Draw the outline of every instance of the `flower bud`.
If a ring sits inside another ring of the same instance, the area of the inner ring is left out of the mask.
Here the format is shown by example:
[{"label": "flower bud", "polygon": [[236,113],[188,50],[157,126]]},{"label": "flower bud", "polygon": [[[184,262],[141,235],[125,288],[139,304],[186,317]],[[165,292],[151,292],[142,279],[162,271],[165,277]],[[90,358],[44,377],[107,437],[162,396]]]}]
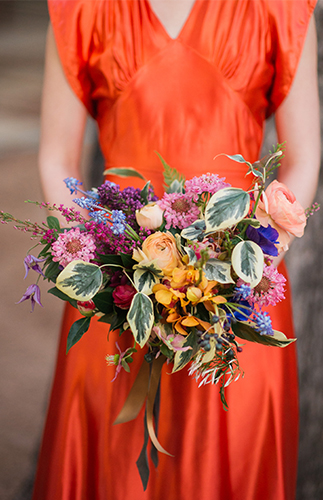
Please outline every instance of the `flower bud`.
[{"label": "flower bud", "polygon": [[149,229],[156,229],[160,227],[163,221],[163,215],[164,211],[159,207],[159,205],[153,202],[146,205],[139,210],[136,210],[136,218],[138,225],[144,228]]},{"label": "flower bud", "polygon": [[90,317],[94,315],[95,305],[92,299],[88,301],[83,302],[81,301],[77,301],[77,306],[78,310],[82,315],[86,317]]}]

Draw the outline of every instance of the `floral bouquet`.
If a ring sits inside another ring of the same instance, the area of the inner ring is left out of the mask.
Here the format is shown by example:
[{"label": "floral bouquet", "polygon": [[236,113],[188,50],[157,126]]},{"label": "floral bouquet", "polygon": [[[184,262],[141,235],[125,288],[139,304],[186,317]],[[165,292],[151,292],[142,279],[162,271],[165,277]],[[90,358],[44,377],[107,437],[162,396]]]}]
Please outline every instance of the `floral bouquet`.
[{"label": "floral bouquet", "polygon": [[[274,152],[252,164],[239,155],[229,156],[231,160],[246,164],[246,174],[252,177],[250,190],[246,191],[231,186],[216,174],[207,174],[187,180],[161,158],[164,169],[165,193],[159,201],[154,195],[153,188],[148,181],[142,190],[129,187],[121,191],[118,185],[106,180],[99,188],[84,192],[78,179],[69,178],[64,181],[72,194],[82,194],[72,201],[90,213],[87,220],[73,209],[36,203],[52,211],[58,210],[74,227],[61,228],[57,218],[50,215],[42,225],[16,219],[9,214],[1,212],[2,222],[14,221],[16,227],[32,234],[41,250],[37,257],[28,254],[24,261],[27,276],[30,269],[56,285],[48,291],[73,305],[84,316],[72,325],[67,339],[67,352],[86,332],[94,315],[121,334],[126,330],[132,330],[133,346],[118,354],[107,356],[107,362],[116,366],[116,377],[122,368],[127,370],[139,346],[146,350],[144,368],[149,379],[149,363],[157,381],[164,361],[172,365],[171,371],[176,372],[186,367],[200,384],[219,384],[222,403],[226,408],[225,387],[241,376],[238,358],[242,341],[256,342],[270,346],[284,347],[296,339],[286,339],[284,333],[273,330],[270,315],[263,309],[269,305],[275,305],[284,298],[285,279],[274,266],[272,258],[288,247],[290,235],[302,236],[308,215],[317,209],[317,204],[306,213],[287,187],[275,180],[265,190],[265,181],[277,166],[283,152],[279,144]],[[149,385],[147,404],[147,427],[153,443],[159,451],[165,451],[158,442],[152,426],[154,401],[158,383]],[[29,286],[20,302],[31,298],[32,310],[35,303],[41,305],[38,283]],[[109,169],[106,173],[127,176],[141,176],[134,169]],[[123,409],[116,422],[127,421]],[[134,418],[140,409],[134,408],[129,419]],[[147,394],[147,388],[143,393],[142,405]]]}]

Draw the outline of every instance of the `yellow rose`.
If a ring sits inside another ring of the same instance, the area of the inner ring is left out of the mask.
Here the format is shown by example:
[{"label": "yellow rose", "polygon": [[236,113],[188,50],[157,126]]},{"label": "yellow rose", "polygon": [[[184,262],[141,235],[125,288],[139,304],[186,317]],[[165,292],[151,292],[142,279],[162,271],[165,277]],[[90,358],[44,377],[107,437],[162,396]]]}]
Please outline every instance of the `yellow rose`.
[{"label": "yellow rose", "polygon": [[156,229],[160,227],[163,221],[163,215],[164,211],[161,209],[157,203],[150,203],[145,206],[140,209],[141,210],[136,210],[136,220],[139,226],[149,229]]},{"label": "yellow rose", "polygon": [[139,262],[144,261],[154,261],[157,266],[161,269],[165,275],[170,275],[175,267],[181,267],[181,256],[177,248],[175,239],[170,232],[156,232],[145,239],[140,251],[135,250],[132,257]]}]

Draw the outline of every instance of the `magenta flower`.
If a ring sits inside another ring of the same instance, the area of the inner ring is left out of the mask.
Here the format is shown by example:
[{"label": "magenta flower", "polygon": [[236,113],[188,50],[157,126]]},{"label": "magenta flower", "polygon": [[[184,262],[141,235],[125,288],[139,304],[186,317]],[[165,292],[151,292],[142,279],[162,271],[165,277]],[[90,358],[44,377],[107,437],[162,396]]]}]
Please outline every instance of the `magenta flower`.
[{"label": "magenta flower", "polygon": [[[272,265],[265,265],[264,267],[262,279],[256,287],[252,289],[250,294],[247,299],[251,305],[258,304],[259,307],[275,306],[279,302],[285,298],[284,291],[285,293],[285,288],[286,278]],[[244,283],[240,278],[237,283],[238,288]]]},{"label": "magenta flower", "polygon": [[118,354],[110,355],[106,356],[106,360],[109,366],[116,366],[116,370],[115,375],[111,382],[115,381],[122,368],[123,368],[128,372],[130,371],[129,366],[126,360],[128,356],[128,352],[130,354],[134,352],[136,350],[133,348],[127,348],[123,353],[121,350],[117,342],[116,341],[116,346],[120,354]]},{"label": "magenta flower", "polygon": [[189,226],[199,218],[200,211],[196,204],[192,202],[192,194],[172,193],[165,193],[162,199],[157,202],[160,208],[164,210],[164,217],[166,221],[166,229],[169,229],[171,226],[183,229]]},{"label": "magenta flower", "polygon": [[93,237],[91,235],[81,232],[79,228],[74,228],[68,231],[66,230],[58,236],[57,240],[52,245],[51,252],[53,256],[53,261],[58,262],[64,267],[74,260],[83,260],[84,262],[88,262],[93,259],[96,248]]},{"label": "magenta flower", "polygon": [[45,258],[41,259],[39,259],[31,255],[27,255],[24,260],[24,264],[26,273],[25,274],[24,279],[26,279],[30,269],[31,269],[44,276],[43,272],[38,263],[46,260]]},{"label": "magenta flower", "polygon": [[42,307],[43,307],[40,301],[40,290],[38,286],[39,285],[34,284],[29,286],[23,296],[17,304],[29,299],[31,300],[32,313],[33,312],[35,304],[36,303]]},{"label": "magenta flower", "polygon": [[225,178],[221,178],[216,174],[212,174],[208,173],[202,175],[198,177],[193,177],[192,179],[185,181],[185,191],[194,202],[197,202],[200,195],[204,192],[210,193],[212,195],[224,188],[231,187],[229,183],[225,182]]}]

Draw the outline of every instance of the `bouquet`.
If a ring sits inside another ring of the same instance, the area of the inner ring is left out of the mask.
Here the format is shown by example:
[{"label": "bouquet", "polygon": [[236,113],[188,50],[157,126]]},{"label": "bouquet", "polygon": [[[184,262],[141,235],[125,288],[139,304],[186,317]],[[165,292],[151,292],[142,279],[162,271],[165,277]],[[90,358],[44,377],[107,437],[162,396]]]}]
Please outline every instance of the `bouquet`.
[{"label": "bouquet", "polygon": [[[129,187],[123,190],[116,184],[106,181],[96,189],[82,191],[80,182],[73,178],[64,179],[72,195],[81,194],[72,201],[90,213],[87,220],[74,209],[42,203],[36,204],[51,211],[59,211],[73,227],[61,228],[58,219],[50,214],[42,225],[16,219],[10,214],[1,212],[1,222],[14,222],[17,228],[29,233],[39,242],[33,248],[42,248],[36,257],[29,253],[24,261],[27,276],[31,269],[38,274],[38,281],[28,287],[20,302],[30,299],[33,310],[35,303],[41,305],[38,282],[40,277],[55,283],[49,292],[73,305],[83,316],[71,326],[67,342],[67,352],[87,331],[94,316],[121,334],[126,330],[131,330],[134,344],[124,352],[107,356],[107,362],[116,366],[115,378],[122,369],[128,371],[138,348],[145,349],[145,360],[157,374],[157,382],[163,362],[169,363],[173,373],[186,367],[199,384],[219,384],[222,403],[226,409],[225,388],[242,375],[238,359],[244,340],[272,346],[284,347],[295,340],[273,329],[270,315],[263,309],[269,305],[275,305],[284,298],[285,279],[273,265],[273,258],[288,247],[290,235],[302,236],[308,215],[318,209],[316,204],[306,213],[287,187],[275,180],[265,187],[266,180],[278,165],[283,153],[279,144],[272,153],[252,164],[239,155],[229,156],[230,160],[246,164],[246,172],[251,178],[250,189],[246,191],[230,185],[216,174],[207,174],[187,180],[161,158],[164,169],[165,192],[161,199],[157,199],[149,181],[142,190]],[[153,443],[158,450],[166,452],[158,442],[152,423],[153,404],[157,388],[156,384],[148,389],[147,410],[147,427]],[[126,176],[141,176],[134,169],[109,169],[106,173]],[[117,422],[125,421],[122,410]],[[139,413],[136,408],[132,417]]]}]

